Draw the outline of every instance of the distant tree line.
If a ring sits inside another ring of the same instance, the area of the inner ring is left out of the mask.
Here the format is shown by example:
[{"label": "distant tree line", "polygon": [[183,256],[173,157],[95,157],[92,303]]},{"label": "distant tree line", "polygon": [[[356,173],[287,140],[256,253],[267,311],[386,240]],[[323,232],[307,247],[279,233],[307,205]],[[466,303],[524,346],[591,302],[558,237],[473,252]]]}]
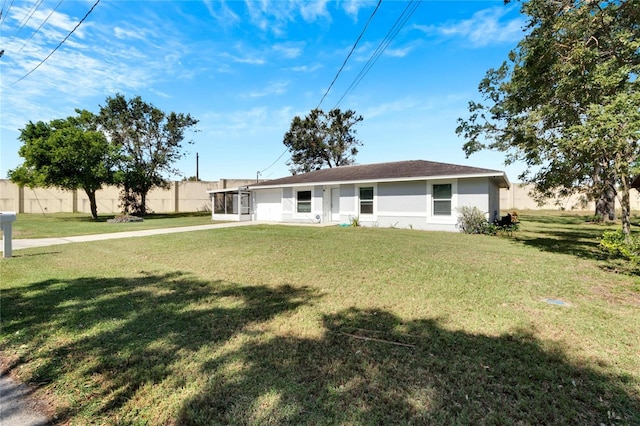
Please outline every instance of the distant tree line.
[{"label": "distant tree line", "polygon": [[128,99],[118,94],[108,98],[97,114],[76,108],[76,115],[47,122],[29,122],[20,132],[19,138],[23,143],[18,153],[24,160],[23,164],[8,172],[10,180],[17,184],[32,187],[56,187],[69,190],[81,189],[85,191],[90,202],[91,216],[97,220],[96,191],[107,185],[118,185],[121,189],[120,202],[124,214],[146,215],[146,197],[149,191],[156,187],[165,188],[171,185],[166,175],[179,173],[172,165],[184,156],[183,145],[186,130],[194,130],[198,121],[188,114],[171,112],[167,113],[144,101],[138,96]]}]

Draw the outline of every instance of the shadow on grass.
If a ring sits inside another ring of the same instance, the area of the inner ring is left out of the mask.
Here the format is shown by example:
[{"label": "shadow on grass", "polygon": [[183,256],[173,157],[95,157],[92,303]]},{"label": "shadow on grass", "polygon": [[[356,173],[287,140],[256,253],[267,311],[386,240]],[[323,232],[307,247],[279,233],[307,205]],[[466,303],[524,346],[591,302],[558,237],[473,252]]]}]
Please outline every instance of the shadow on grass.
[{"label": "shadow on grass", "polygon": [[313,301],[317,296],[313,290],[306,288],[254,286],[246,286],[218,281],[209,282],[193,279],[181,273],[160,275],[148,274],[135,278],[83,278],[66,281],[47,280],[25,287],[2,290],[2,305],[4,356],[9,358],[9,369],[21,368],[30,383],[59,389],[68,403],[56,413],[56,422],[63,423],[76,418],[95,419],[99,423],[135,422],[135,418],[153,413],[153,406],[122,409],[144,387],[155,386],[167,380],[179,389],[190,380],[180,366],[184,358],[189,359],[205,347],[214,350],[246,327],[262,323]]},{"label": "shadow on grass", "polygon": [[589,222],[590,217],[586,216],[569,215],[565,216],[551,215],[546,216],[536,215],[521,217],[522,222],[521,231],[514,234],[514,239],[524,244],[547,252],[565,254],[584,259],[603,261],[601,268],[635,276],[640,274],[640,268],[634,266],[628,262],[612,257],[598,247],[603,233],[608,230],[616,229],[616,225],[610,224]]},{"label": "shadow on grass", "polygon": [[[588,367],[575,365],[568,361],[560,348],[546,349],[527,332],[493,337],[446,330],[435,319],[404,322],[386,311],[349,309],[323,318],[324,336],[317,339],[284,336],[244,346],[238,351],[218,358],[204,366],[204,373],[211,377],[208,387],[184,405],[176,423],[184,425],[240,424],[619,424],[637,424],[640,420],[640,403],[632,378],[603,375]],[[228,365],[238,363],[248,367],[230,372]]]},{"label": "shadow on grass", "polygon": [[[165,219],[188,218],[207,217],[211,216],[211,212],[203,211],[198,212],[183,212],[161,213],[147,213],[143,218],[144,220]],[[107,222],[108,219],[112,219],[116,216],[120,216],[120,213],[111,213],[109,214],[99,214],[97,219],[93,219],[89,214],[66,215],[61,217],[50,216],[57,220],[68,222],[91,222],[95,223],[100,222]]]},{"label": "shadow on grass", "polygon": [[263,327],[267,321],[313,303],[320,297],[314,289],[284,285],[275,287],[242,285],[217,281],[207,282],[179,273],[158,275],[140,273],[141,277],[113,278],[90,277],[71,280],[48,280],[2,292],[3,351],[12,358],[10,368],[18,369],[33,383],[60,394],[69,402],[57,411],[57,423],[222,425],[226,424],[639,424],[640,406],[635,378],[598,373],[594,368],[571,363],[561,349],[538,341],[527,330],[504,336],[487,336],[448,330],[432,319],[405,321],[384,310],[362,310],[354,308],[320,316],[318,338],[276,333]]}]

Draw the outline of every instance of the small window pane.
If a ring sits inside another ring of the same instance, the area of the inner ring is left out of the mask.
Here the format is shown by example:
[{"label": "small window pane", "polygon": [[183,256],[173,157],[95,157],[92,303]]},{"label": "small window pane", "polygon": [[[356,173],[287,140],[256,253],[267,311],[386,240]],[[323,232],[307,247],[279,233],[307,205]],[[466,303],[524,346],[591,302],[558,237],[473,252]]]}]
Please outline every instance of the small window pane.
[{"label": "small window pane", "polygon": [[362,201],[360,205],[360,213],[363,214],[373,214],[373,202],[371,201]]},{"label": "small window pane", "polygon": [[298,201],[311,201],[311,191],[300,191],[297,193],[298,197]]},{"label": "small window pane", "polygon": [[451,214],[451,201],[449,200],[435,200],[434,203],[434,215],[443,215],[450,216]]},{"label": "small window pane", "polygon": [[440,184],[436,185],[433,185],[433,198],[436,199],[451,199],[452,195],[452,191],[451,184]]},{"label": "small window pane", "polygon": [[370,200],[372,201],[374,197],[373,194],[373,187],[363,187],[361,188],[360,189],[360,199],[363,200]]}]

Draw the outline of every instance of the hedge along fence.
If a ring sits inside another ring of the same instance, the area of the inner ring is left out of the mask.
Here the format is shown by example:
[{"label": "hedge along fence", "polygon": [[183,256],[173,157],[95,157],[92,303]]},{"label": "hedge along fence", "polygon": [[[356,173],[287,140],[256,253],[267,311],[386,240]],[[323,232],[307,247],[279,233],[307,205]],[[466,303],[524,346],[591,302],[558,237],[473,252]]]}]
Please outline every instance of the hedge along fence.
[{"label": "hedge along fence", "polygon": [[[90,206],[88,198],[83,190],[70,191],[53,188],[36,188],[20,187],[6,179],[0,179],[0,211],[14,211],[18,213],[55,213],[59,212],[90,213]],[[236,187],[255,183],[255,180],[243,179],[222,179],[218,181],[176,181],[172,182],[169,189],[153,189],[147,196],[147,203],[148,211],[158,213],[211,211],[211,200],[207,191],[211,190]],[[120,212],[119,202],[120,188],[109,185],[96,193],[96,199],[99,214]]]}]

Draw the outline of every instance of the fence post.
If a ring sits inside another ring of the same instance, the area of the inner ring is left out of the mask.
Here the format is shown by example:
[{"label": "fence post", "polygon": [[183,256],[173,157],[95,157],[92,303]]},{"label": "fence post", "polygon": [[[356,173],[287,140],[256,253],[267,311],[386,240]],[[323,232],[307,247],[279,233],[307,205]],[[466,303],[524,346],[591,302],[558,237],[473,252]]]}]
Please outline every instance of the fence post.
[{"label": "fence post", "polygon": [[174,209],[175,213],[179,213],[180,212],[179,207],[179,184],[178,180],[173,182],[174,186]]},{"label": "fence post", "polygon": [[17,209],[18,207],[18,213],[24,213],[24,186],[20,185],[18,187],[18,204]]}]

